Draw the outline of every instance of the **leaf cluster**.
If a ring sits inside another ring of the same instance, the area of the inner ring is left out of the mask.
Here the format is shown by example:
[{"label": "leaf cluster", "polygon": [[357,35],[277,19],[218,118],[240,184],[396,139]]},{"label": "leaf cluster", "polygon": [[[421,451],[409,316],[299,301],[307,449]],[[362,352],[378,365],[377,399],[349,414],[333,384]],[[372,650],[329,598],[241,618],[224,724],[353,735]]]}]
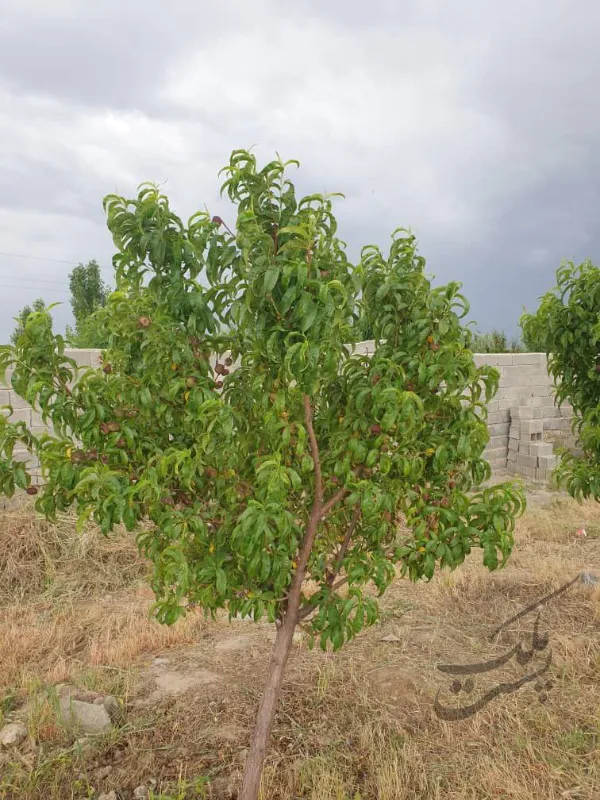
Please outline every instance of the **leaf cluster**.
[{"label": "leaf cluster", "polygon": [[557,481],[565,486],[572,495],[579,499],[600,497],[600,319],[597,312],[600,307],[600,270],[587,260],[578,265],[567,261],[558,269],[556,286],[542,297],[536,314],[524,314],[521,323],[525,335],[538,343],[549,356],[548,367],[555,381],[558,404],[570,402],[574,410],[573,428],[583,452],[582,456],[568,452],[564,453],[556,475]]}]

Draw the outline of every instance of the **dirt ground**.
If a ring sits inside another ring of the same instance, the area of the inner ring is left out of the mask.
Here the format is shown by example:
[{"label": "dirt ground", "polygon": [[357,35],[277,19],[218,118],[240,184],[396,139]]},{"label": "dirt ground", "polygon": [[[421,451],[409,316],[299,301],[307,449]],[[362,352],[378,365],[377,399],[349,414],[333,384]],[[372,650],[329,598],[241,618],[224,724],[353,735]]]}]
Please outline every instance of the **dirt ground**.
[{"label": "dirt ground", "polygon": [[[528,512],[519,524],[516,546],[507,567],[492,574],[482,567],[479,551],[455,572],[441,571],[430,584],[397,580],[381,602],[381,620],[336,654],[309,649],[302,631],[297,637],[272,738],[262,800],[438,800],[600,798],[600,587],[580,582],[489,638],[497,626],[583,571],[600,576],[600,508],[592,503],[581,506],[560,494],[531,489]],[[71,519],[52,526],[35,517],[27,504],[0,512],[0,707],[6,720],[21,718],[27,725],[28,737],[19,747],[0,750],[0,799],[55,800],[108,797],[129,800],[138,786],[147,786],[149,798],[235,798],[274,634],[273,626],[244,621],[210,620],[195,612],[172,628],[161,627],[148,616],[154,598],[146,585],[147,568],[130,537],[118,534],[104,541],[93,528],[77,536]],[[122,711],[110,733],[78,742],[57,720],[54,699],[57,685],[67,683],[89,700],[108,694],[117,697]],[[519,642],[528,648],[537,612],[541,631],[548,633],[548,645],[521,665],[513,658],[493,671],[472,675],[473,687],[437,668],[443,664],[473,664],[499,658]],[[433,707],[436,696],[445,709],[474,703],[500,684],[510,684],[542,668],[550,658],[550,666],[540,679],[494,697],[475,715],[460,720],[441,720]],[[586,537],[574,535],[583,526]]]}]

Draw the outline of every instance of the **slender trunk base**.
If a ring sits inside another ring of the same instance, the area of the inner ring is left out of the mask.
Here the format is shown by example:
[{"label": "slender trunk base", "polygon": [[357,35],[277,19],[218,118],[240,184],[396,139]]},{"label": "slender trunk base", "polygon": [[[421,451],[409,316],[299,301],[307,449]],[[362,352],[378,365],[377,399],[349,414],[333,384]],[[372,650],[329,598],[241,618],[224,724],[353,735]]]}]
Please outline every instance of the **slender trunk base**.
[{"label": "slender trunk base", "polygon": [[278,628],[275,645],[271,658],[268,673],[268,677],[260,703],[258,711],[250,749],[246,762],[242,787],[237,800],[257,800],[259,792],[265,757],[272,726],[280,695],[285,669],[293,641],[293,637],[295,626],[295,615],[288,613],[282,626]]}]

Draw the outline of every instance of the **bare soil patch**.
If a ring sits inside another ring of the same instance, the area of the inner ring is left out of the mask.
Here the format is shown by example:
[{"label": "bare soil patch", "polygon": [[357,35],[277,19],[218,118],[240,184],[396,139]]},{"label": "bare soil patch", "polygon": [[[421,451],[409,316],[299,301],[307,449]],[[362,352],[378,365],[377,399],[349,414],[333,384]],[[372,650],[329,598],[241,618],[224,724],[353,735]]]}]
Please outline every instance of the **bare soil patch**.
[{"label": "bare soil patch", "polygon": [[[543,703],[533,683],[494,699],[472,718],[445,722],[433,712],[436,694],[447,706],[462,703],[438,665],[478,662],[498,657],[519,641],[530,642],[534,615],[516,621],[492,641],[489,636],[498,625],[583,570],[600,575],[600,508],[593,504],[579,505],[557,493],[538,494],[520,524],[515,551],[506,569],[488,574],[476,553],[458,571],[439,573],[429,585],[398,580],[383,598],[381,621],[334,655],[307,648],[306,635],[297,637],[275,726],[263,790],[263,800],[406,800],[509,798],[513,800],[591,800],[600,796],[600,588],[579,583],[540,609],[540,626],[549,636],[548,650],[533,657],[536,665],[551,648],[553,662],[546,675],[553,683]],[[148,616],[153,598],[146,585],[147,565],[138,557],[132,538],[120,534],[105,541],[91,528],[80,538],[68,519],[53,527],[34,517],[27,505],[3,511],[0,528],[0,698],[4,721],[19,717],[27,727],[27,739],[17,747],[0,749],[0,799],[79,800],[115,791],[118,800],[131,800],[135,788],[145,784],[156,798],[234,798],[272,645],[273,626],[222,619],[212,623],[195,611],[171,629],[159,625]],[[115,695],[124,713],[108,734],[78,742],[57,723],[53,693],[60,682],[74,686],[90,700]],[[477,676],[470,695],[479,697],[493,686],[519,676],[518,665],[508,664],[494,674]],[[589,534],[582,541],[573,534],[582,525]]]}]

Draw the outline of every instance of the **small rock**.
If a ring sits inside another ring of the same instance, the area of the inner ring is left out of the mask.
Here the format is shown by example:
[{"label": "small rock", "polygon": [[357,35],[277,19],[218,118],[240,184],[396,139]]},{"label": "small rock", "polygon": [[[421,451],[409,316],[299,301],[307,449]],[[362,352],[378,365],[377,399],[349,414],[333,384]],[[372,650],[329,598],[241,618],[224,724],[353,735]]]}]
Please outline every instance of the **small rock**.
[{"label": "small rock", "polygon": [[157,657],[153,659],[152,664],[155,666],[161,666],[165,665],[169,663],[169,659],[162,657]]},{"label": "small rock", "polygon": [[68,698],[63,698],[60,703],[60,714],[64,725],[71,730],[80,730],[85,733],[94,734],[106,733],[111,727],[111,720],[107,710],[103,705],[96,705],[89,703]]},{"label": "small rock", "polygon": [[249,748],[242,748],[236,755],[236,760],[239,764],[244,765],[247,759],[249,752]]},{"label": "small rock", "polygon": [[116,792],[113,790],[109,791],[111,792],[101,794],[98,798],[98,800],[118,800]]},{"label": "small rock", "polygon": [[99,781],[103,780],[109,776],[113,770],[113,766],[107,765],[97,770],[94,774],[95,779]]},{"label": "small rock", "polygon": [[147,787],[143,785],[141,785],[134,789],[133,797],[137,800],[146,800],[149,796],[149,791]]},{"label": "small rock", "polygon": [[382,642],[392,642],[396,643],[401,641],[400,637],[397,636],[393,634],[390,634],[383,637],[381,639]]},{"label": "small rock", "polygon": [[104,697],[100,696],[93,700],[93,704],[96,705],[103,705],[104,703]]},{"label": "small rock", "polygon": [[581,582],[587,585],[596,585],[600,584],[600,580],[597,576],[591,573],[583,572],[580,577]]},{"label": "small rock", "polygon": [[103,698],[103,704],[111,719],[117,717],[120,712],[121,708],[119,702],[114,696],[108,695]]},{"label": "small rock", "polygon": [[17,722],[6,724],[0,731],[0,745],[6,747],[17,746],[27,737],[27,729],[24,724]]}]

